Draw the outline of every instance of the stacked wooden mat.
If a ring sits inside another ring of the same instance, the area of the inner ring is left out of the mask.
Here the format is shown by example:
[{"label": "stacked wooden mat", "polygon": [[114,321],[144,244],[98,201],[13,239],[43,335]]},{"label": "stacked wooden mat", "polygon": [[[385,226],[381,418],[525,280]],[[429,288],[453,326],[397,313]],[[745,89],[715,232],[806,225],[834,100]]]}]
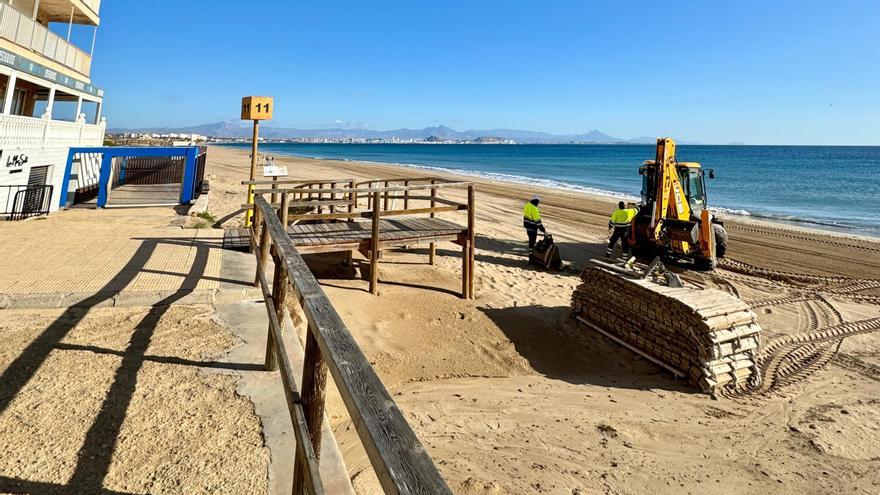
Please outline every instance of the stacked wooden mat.
[{"label": "stacked wooden mat", "polygon": [[738,388],[748,383],[755,384],[760,380],[756,365],[761,344],[760,335],[761,330],[756,316],[743,301],[727,293],[716,289],[678,288],[624,274],[597,266],[588,268],[581,274],[582,282],[573,295],[572,308],[576,318],[681,375],[706,392],[714,394],[725,388]]}]

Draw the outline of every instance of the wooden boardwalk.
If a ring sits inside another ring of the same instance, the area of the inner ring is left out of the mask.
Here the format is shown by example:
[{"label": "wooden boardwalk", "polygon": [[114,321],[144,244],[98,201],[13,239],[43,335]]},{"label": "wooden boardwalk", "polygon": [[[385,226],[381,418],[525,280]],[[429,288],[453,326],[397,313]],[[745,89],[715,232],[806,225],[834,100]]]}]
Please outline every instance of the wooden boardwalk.
[{"label": "wooden boardwalk", "polygon": [[[334,223],[291,225],[287,230],[292,242],[300,253],[335,252],[353,250],[367,251],[372,248],[371,243],[372,229],[371,222],[342,222]],[[380,248],[384,248],[428,242],[455,241],[467,234],[467,228],[445,220],[434,218],[408,218],[404,219],[379,220],[379,240]]]},{"label": "wooden boardwalk", "polygon": [[[355,250],[366,252],[371,248],[371,222],[357,221],[353,222],[319,223],[291,225],[286,228],[292,243],[301,254],[332,252],[340,252]],[[379,244],[382,249],[399,246],[446,241],[458,242],[467,235],[467,228],[446,220],[435,218],[401,218],[403,219],[380,220]],[[226,229],[224,236],[224,247],[230,249],[246,249],[250,245],[249,230],[245,228]]]}]

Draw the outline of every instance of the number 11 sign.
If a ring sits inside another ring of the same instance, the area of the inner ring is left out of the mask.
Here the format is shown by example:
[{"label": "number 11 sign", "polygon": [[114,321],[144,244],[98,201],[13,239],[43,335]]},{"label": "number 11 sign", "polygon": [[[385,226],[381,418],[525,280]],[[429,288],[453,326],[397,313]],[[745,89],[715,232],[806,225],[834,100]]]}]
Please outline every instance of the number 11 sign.
[{"label": "number 11 sign", "polygon": [[[255,188],[257,154],[258,154],[259,125],[259,120],[271,120],[274,108],[274,101],[273,97],[258,96],[248,96],[242,98],[241,111],[241,120],[253,120],[253,137],[250,174],[249,178],[251,183],[248,186],[248,197],[247,204],[253,205],[253,191]],[[253,215],[253,207],[245,212],[245,226],[250,227]]]},{"label": "number 11 sign", "polygon": [[242,99],[241,120],[268,120],[272,119],[274,104],[273,97],[249,96]]}]

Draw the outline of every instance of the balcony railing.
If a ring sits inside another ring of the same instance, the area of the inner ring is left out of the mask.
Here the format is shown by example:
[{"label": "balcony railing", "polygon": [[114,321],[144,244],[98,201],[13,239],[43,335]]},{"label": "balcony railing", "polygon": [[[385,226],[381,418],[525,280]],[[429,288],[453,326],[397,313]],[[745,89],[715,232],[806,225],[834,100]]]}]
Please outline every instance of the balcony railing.
[{"label": "balcony railing", "polygon": [[87,124],[83,121],[73,122],[61,121],[13,115],[0,115],[0,147],[16,147],[20,148],[45,147],[77,147],[102,146],[106,125],[104,120],[99,124]]},{"label": "balcony railing", "polygon": [[[90,73],[91,57],[80,49],[33,20],[28,16],[16,10],[7,4],[0,4],[0,37],[26,48],[75,71],[87,77]],[[92,5],[99,6],[101,0],[94,0],[85,3]]]},{"label": "balcony railing", "polygon": [[96,14],[98,14],[100,10],[100,8],[101,0],[82,0],[84,4]]}]

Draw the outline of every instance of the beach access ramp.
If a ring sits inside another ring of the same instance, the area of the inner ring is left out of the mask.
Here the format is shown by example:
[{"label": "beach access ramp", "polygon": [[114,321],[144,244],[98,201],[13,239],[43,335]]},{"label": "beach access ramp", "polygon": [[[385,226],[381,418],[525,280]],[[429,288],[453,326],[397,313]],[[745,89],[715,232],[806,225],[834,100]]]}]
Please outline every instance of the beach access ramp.
[{"label": "beach access ramp", "polygon": [[[473,183],[452,181],[430,177],[406,179],[376,179],[358,182],[350,179],[339,179],[316,181],[244,181],[243,184],[267,188],[255,190],[255,195],[272,195],[271,204],[277,211],[290,241],[300,254],[347,252],[347,263],[351,263],[355,251],[359,252],[370,261],[370,291],[376,295],[378,289],[379,259],[383,250],[427,244],[429,248],[428,263],[434,265],[437,242],[450,242],[462,247],[462,298],[473,298],[475,200]],[[251,228],[227,229],[224,236],[224,247],[231,249],[253,249],[255,245]],[[452,189],[466,192],[466,202],[441,197],[438,191]],[[439,213],[465,212],[459,219],[438,218]],[[255,223],[259,229],[260,211],[256,210]]]}]

